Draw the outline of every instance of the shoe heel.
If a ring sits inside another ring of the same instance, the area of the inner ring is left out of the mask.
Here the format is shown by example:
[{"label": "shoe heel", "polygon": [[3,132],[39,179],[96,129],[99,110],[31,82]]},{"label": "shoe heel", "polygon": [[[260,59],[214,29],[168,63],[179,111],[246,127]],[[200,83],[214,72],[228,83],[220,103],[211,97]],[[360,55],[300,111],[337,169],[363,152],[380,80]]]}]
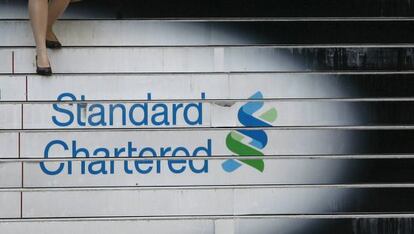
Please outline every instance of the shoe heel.
[{"label": "shoe heel", "polygon": [[52,71],[51,67],[39,67],[37,61],[37,54],[35,58],[36,60],[36,73],[39,75],[47,76],[51,76],[52,75]]}]

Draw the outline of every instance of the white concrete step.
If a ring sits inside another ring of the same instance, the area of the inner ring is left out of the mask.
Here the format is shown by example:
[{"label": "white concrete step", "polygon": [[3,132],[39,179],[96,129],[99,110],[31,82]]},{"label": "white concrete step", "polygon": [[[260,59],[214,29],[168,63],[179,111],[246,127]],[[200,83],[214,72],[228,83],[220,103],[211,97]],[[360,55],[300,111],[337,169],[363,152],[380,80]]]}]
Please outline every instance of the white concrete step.
[{"label": "white concrete step", "polygon": [[[191,153],[199,146],[207,147],[210,138],[212,143],[211,156],[234,155],[226,146],[226,137],[232,131],[228,129],[210,129],[206,130],[194,129],[169,130],[165,129],[150,130],[144,128],[138,131],[126,130],[86,130],[58,131],[54,130],[46,131],[26,131],[20,133],[20,157],[25,158],[44,158],[45,150],[49,144],[55,140],[66,141],[72,149],[72,141],[76,141],[79,147],[86,147],[93,156],[93,151],[100,147],[105,147],[112,152],[110,156],[114,156],[114,148],[123,147],[130,141],[141,150],[146,146],[154,148],[158,156],[162,148],[169,146],[173,148],[184,145]],[[379,149],[375,148],[365,149],[363,147],[355,148],[353,139],[375,133],[368,129],[363,130],[347,129],[340,130],[336,128],[328,129],[272,129],[265,130],[270,140],[269,144],[261,150],[264,155],[338,155],[361,154],[375,154]],[[379,144],[380,140],[394,138],[399,140],[413,133],[411,132],[401,133],[397,131],[387,130],[377,130],[384,135],[372,144]],[[60,158],[65,157],[72,157],[72,151],[64,149],[57,144],[50,144],[50,157]],[[17,158],[16,154],[10,155],[18,151],[18,144],[5,145],[2,154]],[[18,139],[15,133],[1,132],[0,137],[11,144]],[[396,154],[412,150],[395,148],[405,142],[395,142],[392,146]],[[249,137],[245,136],[241,142],[249,142]],[[178,151],[178,155],[183,155],[182,151]],[[150,151],[144,155],[151,155]],[[127,156],[122,151],[122,156]],[[80,157],[84,156],[81,151]],[[103,154],[98,152],[98,156]]]},{"label": "white concrete step", "polygon": [[[58,22],[55,28],[56,33],[64,46],[182,46],[191,45],[195,46],[208,45],[230,45],[253,44],[257,41],[246,32],[241,32],[235,28],[230,27],[235,24],[231,22],[167,21],[152,21],[124,20],[76,20],[72,21],[62,21]],[[34,44],[30,23],[27,21],[0,21],[0,31],[2,35],[0,38],[0,46],[33,46]]]},{"label": "white concrete step", "polygon": [[[275,230],[279,230],[277,234],[284,234],[297,233],[298,227],[303,227],[308,231],[320,231],[322,227],[326,227],[324,234],[330,233],[330,227],[334,227],[341,226],[341,232],[335,232],[338,234],[347,234],[353,230],[367,230],[371,234],[378,233],[377,230],[389,230],[389,225],[393,225],[394,230],[398,230],[398,226],[393,224],[398,221],[402,227],[410,227],[411,223],[411,214],[376,214],[354,215],[352,218],[346,215],[299,215],[266,216],[261,215],[253,216],[244,216],[182,217],[154,218],[150,217],[128,217],[109,220],[108,218],[96,219],[77,218],[73,219],[53,219],[48,222],[44,220],[40,219],[18,221],[14,220],[6,220],[0,223],[0,229],[7,233],[24,234],[31,229],[32,233],[47,234],[55,234],[58,229],[60,234],[110,234],[117,233],[121,228],[123,234],[136,234],[138,230],[145,230],[149,233],[166,234],[183,234],[204,233],[227,234],[248,234],[257,233],[259,228],[262,234],[273,234]],[[373,222],[378,225],[372,225]]]},{"label": "white concrete step", "polygon": [[[21,104],[0,105],[0,112],[5,114],[0,115],[0,129],[58,129],[67,128],[74,129],[109,128],[200,128],[223,127],[244,127],[237,118],[239,110],[247,102],[199,102],[177,101],[173,102],[158,102],[152,103],[136,102],[126,104],[120,103],[56,104],[24,104],[22,108]],[[413,107],[412,102],[400,103],[357,102],[317,101],[266,101],[262,110],[254,115],[259,116],[270,110],[277,118],[272,124],[279,127],[334,126],[359,126],[368,125],[373,126],[414,124],[414,119],[395,118],[394,122],[390,123],[389,119],[383,120],[378,120],[374,117],[383,111],[392,109],[397,114],[402,115],[408,109]],[[357,113],[363,113],[371,117],[360,118]],[[157,120],[151,120],[155,114],[159,113]],[[264,127],[253,124],[247,127]],[[149,120],[142,123],[145,115]],[[73,116],[74,120],[68,121],[69,116]],[[57,118],[56,122],[52,121],[52,117]]]},{"label": "white concrete step", "polygon": [[[183,234],[206,233],[228,234],[231,232],[215,232],[215,230],[220,230],[219,225],[223,222],[222,219],[208,218],[199,218],[195,219],[191,217],[187,217],[186,219],[182,218],[172,219],[174,218],[164,219],[144,219],[138,220],[133,218],[122,220],[112,220],[108,221],[108,219],[100,220],[75,220],[67,221],[57,220],[49,222],[43,220],[39,220],[30,222],[24,221],[19,222],[13,221],[4,221],[0,222],[0,229],[6,233],[23,234],[30,230],[34,234],[55,234],[58,229],[60,234],[110,234],[119,233],[121,229],[123,234],[136,234],[138,230],[145,230],[145,233],[170,234]],[[235,225],[233,219],[229,219],[231,226]],[[275,225],[270,223],[266,225],[271,228]],[[247,225],[242,222],[238,221],[238,225]],[[238,233],[247,234],[250,232],[237,232]],[[247,229],[244,227],[239,229],[241,231]]]},{"label": "white concrete step", "polygon": [[[165,47],[153,47],[147,48],[137,47],[123,48],[69,48],[58,51],[50,51],[51,63],[55,73],[123,73],[144,72],[148,73],[163,72],[169,73],[176,72],[219,72],[242,71],[287,71],[304,70],[288,57],[296,57],[292,54],[286,56],[285,53],[289,53],[287,49],[267,48],[251,48],[240,47],[232,48],[210,47],[181,47],[177,48]],[[10,57],[14,50],[14,67],[9,67],[9,69],[2,68],[0,72],[7,73],[13,70],[16,73],[33,73],[35,69],[34,53],[34,49],[22,48],[20,49],[0,49],[0,55],[4,54],[3,57]]]},{"label": "white concrete step", "polygon": [[[90,217],[109,217],[164,216],[176,216],[221,215],[225,216],[258,214],[263,215],[274,215],[313,214],[317,213],[326,215],[339,213],[349,215],[370,210],[377,212],[392,212],[399,209],[403,209],[405,203],[409,198],[400,199],[397,194],[402,193],[413,194],[409,188],[368,188],[320,187],[270,187],[232,188],[232,187],[216,189],[217,188],[194,188],[160,188],[152,190],[144,189],[107,190],[61,191],[33,191],[23,192],[22,218],[67,218]],[[11,218],[19,212],[20,202],[16,204],[12,203],[5,208]],[[351,196],[355,202],[347,206],[334,206],[331,204],[343,204],[348,202]],[[365,196],[360,196],[359,193],[368,193],[376,198],[368,201]],[[387,202],[391,208],[378,207],[378,202]],[[18,201],[20,194],[9,193],[10,202],[15,201],[10,197],[14,195]],[[392,194],[391,198],[384,195]],[[0,197],[4,192],[0,192]]]},{"label": "white concrete step", "polygon": [[[168,158],[160,159],[137,158],[128,161],[118,160],[104,162],[100,158],[93,161],[71,161],[72,173],[80,175],[68,174],[68,161],[56,162],[45,162],[43,165],[48,172],[56,173],[55,176],[48,175],[40,168],[39,163],[31,162],[22,163],[16,162],[2,163],[4,168],[0,173],[0,187],[5,188],[13,188],[20,187],[23,179],[26,188],[65,188],[69,190],[74,187],[122,187],[126,188],[137,186],[145,187],[176,186],[229,186],[233,185],[254,186],[266,186],[292,184],[290,185],[313,184],[324,184],[369,182],[375,179],[385,182],[377,175],[372,179],[367,179],[363,177],[352,179],[341,179],[336,176],[345,172],[345,165],[360,165],[357,159],[312,159],[308,158],[300,159],[281,159],[276,156],[265,159],[265,169],[260,175],[254,174],[253,169],[245,167],[246,171],[251,176],[247,178],[228,173],[221,169],[223,164],[227,159],[191,157],[187,159],[183,156],[179,159]],[[102,164],[105,168],[99,173],[94,175],[88,168],[95,162],[100,162],[99,166],[95,163],[94,174]],[[199,181],[195,184],[188,176],[197,176]],[[184,167],[183,173],[175,173],[171,171],[170,166],[174,171]],[[112,163],[115,173],[111,175],[110,168]],[[204,168],[202,172],[198,174],[191,171],[195,169],[200,171]],[[82,164],[85,168],[85,174],[81,175]],[[60,172],[58,169],[60,165],[64,165],[64,169]],[[125,170],[125,165],[132,173],[128,174]],[[162,172],[156,173],[159,164]],[[230,159],[237,160],[237,155]],[[190,168],[189,160],[191,160],[191,165],[194,169]],[[169,180],[173,175],[175,180]],[[332,170],[323,170],[329,168]]]},{"label": "white concrete step", "polygon": [[[358,82],[362,85],[368,83],[390,85],[393,80],[398,79],[402,85],[409,85],[411,76],[405,78],[401,75],[346,75],[299,73],[295,74],[265,73],[211,73],[205,74],[195,73],[187,74],[132,74],[128,75],[106,74],[84,75],[56,75],[50,78],[33,75],[25,76],[21,75],[9,76],[0,76],[0,102],[11,101],[56,101],[60,94],[68,92],[78,95],[85,95],[85,100],[119,100],[129,101],[147,100],[149,92],[152,100],[177,100],[202,99],[201,93],[205,93],[205,100],[220,99],[247,99],[259,90],[263,93],[264,98],[357,98],[361,96],[347,87]],[[386,92],[380,93],[381,90],[369,97],[387,97]],[[346,87],[339,84],[347,84]]]}]

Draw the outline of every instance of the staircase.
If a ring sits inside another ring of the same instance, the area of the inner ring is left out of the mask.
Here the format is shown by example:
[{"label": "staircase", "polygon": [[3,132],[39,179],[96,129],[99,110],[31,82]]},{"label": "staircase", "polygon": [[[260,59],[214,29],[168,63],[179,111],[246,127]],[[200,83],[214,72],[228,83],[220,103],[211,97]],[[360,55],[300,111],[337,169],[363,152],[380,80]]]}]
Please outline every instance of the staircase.
[{"label": "staircase", "polygon": [[104,6],[97,1],[75,3],[55,28],[64,48],[50,52],[54,77],[35,76],[34,51],[32,33],[26,16],[25,1],[0,0],[0,233],[75,233],[84,234],[138,233],[211,233],[220,234],[243,233],[413,233],[414,203],[413,143],[414,133],[414,85],[413,14],[410,1],[378,2],[370,6],[367,1],[323,1],[305,4],[303,0],[281,1],[279,7],[270,1],[226,4],[215,1],[198,1],[204,8],[180,0],[169,12],[165,4],[157,12],[148,1],[106,1]]}]

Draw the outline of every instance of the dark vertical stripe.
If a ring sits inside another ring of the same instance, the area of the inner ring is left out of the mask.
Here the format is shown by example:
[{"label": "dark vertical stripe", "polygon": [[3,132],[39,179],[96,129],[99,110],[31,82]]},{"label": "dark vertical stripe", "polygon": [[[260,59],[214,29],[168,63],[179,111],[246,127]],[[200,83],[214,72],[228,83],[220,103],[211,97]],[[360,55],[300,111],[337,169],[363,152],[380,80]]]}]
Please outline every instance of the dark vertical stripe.
[{"label": "dark vertical stripe", "polygon": [[15,53],[16,52],[12,51],[12,74],[15,74]]},{"label": "dark vertical stripe", "polygon": [[26,75],[25,80],[25,96],[27,102],[28,100],[28,78]]}]

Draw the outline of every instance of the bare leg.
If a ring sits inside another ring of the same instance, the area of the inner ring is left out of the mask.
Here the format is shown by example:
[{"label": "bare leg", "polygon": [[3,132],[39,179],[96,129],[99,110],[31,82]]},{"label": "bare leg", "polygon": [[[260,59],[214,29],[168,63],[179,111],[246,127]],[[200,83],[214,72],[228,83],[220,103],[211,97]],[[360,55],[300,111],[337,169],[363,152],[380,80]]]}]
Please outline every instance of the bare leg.
[{"label": "bare leg", "polygon": [[62,14],[65,10],[70,2],[70,0],[52,0],[49,5],[48,23],[47,32],[47,37],[46,35],[47,40],[56,41],[58,40],[53,32],[53,26],[56,21]]},{"label": "bare leg", "polygon": [[36,45],[36,50],[38,58],[37,61],[39,67],[48,67],[50,66],[45,43],[46,37],[47,28],[48,8],[48,0],[29,0],[29,13],[31,21],[32,28]]}]

